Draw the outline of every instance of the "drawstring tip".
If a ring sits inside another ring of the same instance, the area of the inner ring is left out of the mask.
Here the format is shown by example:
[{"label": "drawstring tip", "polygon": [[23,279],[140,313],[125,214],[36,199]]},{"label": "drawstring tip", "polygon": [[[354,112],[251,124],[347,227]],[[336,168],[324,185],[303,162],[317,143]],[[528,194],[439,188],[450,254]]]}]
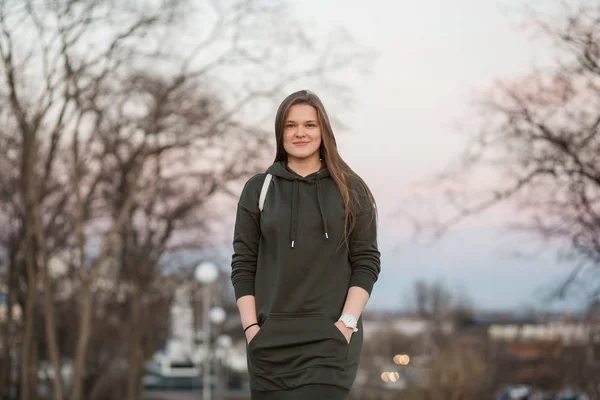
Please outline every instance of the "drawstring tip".
[{"label": "drawstring tip", "polygon": [[291,248],[294,248],[295,241],[293,239],[291,242]]},{"label": "drawstring tip", "polygon": [[326,231],[325,234],[326,239],[329,239],[328,234]]}]

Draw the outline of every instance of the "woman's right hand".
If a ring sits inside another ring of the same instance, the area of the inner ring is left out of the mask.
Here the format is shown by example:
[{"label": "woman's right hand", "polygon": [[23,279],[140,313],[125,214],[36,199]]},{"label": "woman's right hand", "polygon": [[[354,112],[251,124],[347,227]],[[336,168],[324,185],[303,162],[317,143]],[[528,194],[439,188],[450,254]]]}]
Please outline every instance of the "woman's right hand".
[{"label": "woman's right hand", "polygon": [[246,335],[247,343],[250,344],[250,343],[253,339],[260,329],[261,328],[257,325],[255,325],[246,330],[245,335]]}]

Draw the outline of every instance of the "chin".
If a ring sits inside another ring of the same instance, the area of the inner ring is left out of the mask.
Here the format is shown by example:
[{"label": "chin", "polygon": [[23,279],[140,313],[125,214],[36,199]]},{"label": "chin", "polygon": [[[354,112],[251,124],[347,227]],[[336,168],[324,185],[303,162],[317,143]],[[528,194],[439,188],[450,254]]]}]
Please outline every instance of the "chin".
[{"label": "chin", "polygon": [[318,156],[319,149],[301,149],[293,148],[288,151],[288,149],[285,149],[288,155],[294,158],[301,159],[307,159],[315,156],[315,153]]},{"label": "chin", "polygon": [[302,160],[311,158],[317,156],[318,158],[318,152],[307,153],[303,152],[300,153],[296,152],[290,152],[292,153],[288,153],[288,155],[294,158],[298,159],[302,159]]}]

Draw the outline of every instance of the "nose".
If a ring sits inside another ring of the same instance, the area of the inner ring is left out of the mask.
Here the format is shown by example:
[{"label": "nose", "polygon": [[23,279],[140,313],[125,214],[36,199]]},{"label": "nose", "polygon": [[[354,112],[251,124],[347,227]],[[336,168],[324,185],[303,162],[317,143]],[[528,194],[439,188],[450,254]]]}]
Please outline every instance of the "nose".
[{"label": "nose", "polygon": [[304,137],[306,134],[303,127],[302,126],[298,126],[295,132],[295,136],[298,137]]}]

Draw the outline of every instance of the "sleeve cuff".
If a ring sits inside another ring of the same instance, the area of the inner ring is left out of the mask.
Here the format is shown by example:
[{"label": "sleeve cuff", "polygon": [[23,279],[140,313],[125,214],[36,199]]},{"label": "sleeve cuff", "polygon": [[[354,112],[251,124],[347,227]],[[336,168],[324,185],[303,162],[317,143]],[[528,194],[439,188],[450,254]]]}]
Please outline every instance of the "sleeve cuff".
[{"label": "sleeve cuff", "polygon": [[254,286],[254,281],[239,281],[241,282],[237,282],[234,286],[234,290],[236,299],[236,301],[241,297],[248,295],[252,295],[253,296],[255,295]]},{"label": "sleeve cuff", "polygon": [[363,288],[370,296],[376,279],[372,279],[374,278],[368,274],[358,273],[352,275],[349,287],[356,286]]}]

